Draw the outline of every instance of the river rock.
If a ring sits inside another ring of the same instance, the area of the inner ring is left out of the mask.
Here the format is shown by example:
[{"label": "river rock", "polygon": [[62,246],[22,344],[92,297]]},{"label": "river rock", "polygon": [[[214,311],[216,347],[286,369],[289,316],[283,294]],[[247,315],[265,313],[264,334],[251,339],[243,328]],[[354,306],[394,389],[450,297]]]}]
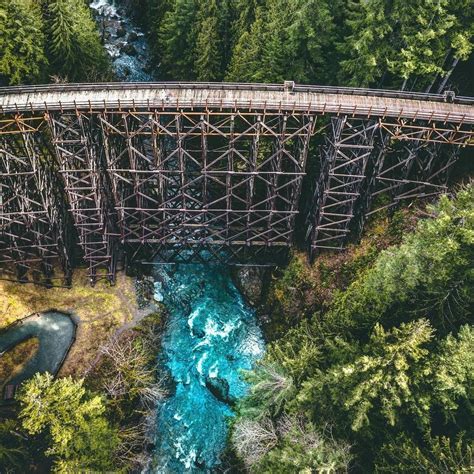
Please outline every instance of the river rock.
[{"label": "river rock", "polygon": [[154,278],[147,276],[142,276],[144,277],[137,278],[135,282],[135,288],[136,292],[137,304],[140,309],[147,307],[153,300],[154,294]]},{"label": "river rock", "polygon": [[220,401],[227,404],[235,403],[235,399],[230,395],[229,390],[229,385],[226,380],[219,377],[213,378],[207,377],[205,382],[206,386],[211,393]]},{"label": "river rock", "polygon": [[260,303],[262,296],[265,278],[267,273],[266,269],[261,267],[253,267],[250,266],[246,267],[237,267],[233,272],[233,278],[237,287],[252,306],[256,306]]},{"label": "river rock", "polygon": [[138,39],[138,35],[135,31],[131,31],[133,32],[130,32],[127,38],[127,42],[133,42],[137,40]]},{"label": "river rock", "polygon": [[121,49],[121,53],[130,56],[135,56],[137,55],[137,51],[134,45],[128,43],[124,45],[123,45]]},{"label": "river rock", "polygon": [[122,24],[119,24],[121,25],[117,28],[116,33],[117,38],[121,38],[126,36],[127,32],[127,31],[126,27]]}]

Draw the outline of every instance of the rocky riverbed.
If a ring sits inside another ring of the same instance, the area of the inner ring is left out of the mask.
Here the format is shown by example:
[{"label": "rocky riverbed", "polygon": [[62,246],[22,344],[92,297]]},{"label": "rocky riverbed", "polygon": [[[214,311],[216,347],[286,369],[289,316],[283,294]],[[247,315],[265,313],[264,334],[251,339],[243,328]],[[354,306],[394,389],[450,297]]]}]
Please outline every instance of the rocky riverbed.
[{"label": "rocky riverbed", "polygon": [[139,81],[151,81],[153,78],[151,71],[150,57],[144,32],[134,25],[131,19],[127,15],[126,8],[113,0],[93,0],[90,4],[99,27],[104,46],[112,61],[114,70],[118,80],[134,82]]}]

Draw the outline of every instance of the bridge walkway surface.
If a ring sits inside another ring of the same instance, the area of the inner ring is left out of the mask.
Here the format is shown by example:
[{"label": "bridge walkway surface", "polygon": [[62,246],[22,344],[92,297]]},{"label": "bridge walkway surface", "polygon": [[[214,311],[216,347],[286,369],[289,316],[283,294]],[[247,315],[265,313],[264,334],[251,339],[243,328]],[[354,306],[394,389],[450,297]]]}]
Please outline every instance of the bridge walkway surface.
[{"label": "bridge walkway surface", "polygon": [[130,83],[74,84],[12,87],[0,88],[0,113],[33,111],[82,109],[91,110],[102,110],[106,108],[125,109],[169,108],[184,109],[195,108],[293,111],[312,113],[347,114],[356,116],[401,118],[448,122],[459,124],[474,124],[474,99],[465,97],[453,97],[449,103],[450,95],[442,95],[366,89],[295,85],[234,84],[230,83],[171,83]]}]

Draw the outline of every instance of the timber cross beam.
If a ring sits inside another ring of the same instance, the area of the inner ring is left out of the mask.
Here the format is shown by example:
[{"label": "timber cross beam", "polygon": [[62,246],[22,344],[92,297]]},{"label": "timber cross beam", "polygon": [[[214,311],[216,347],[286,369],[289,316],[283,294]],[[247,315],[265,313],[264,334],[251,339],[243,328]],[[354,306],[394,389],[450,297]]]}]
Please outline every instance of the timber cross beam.
[{"label": "timber cross beam", "polygon": [[[474,100],[470,98],[389,91],[298,85],[286,80],[285,84],[153,83],[72,84],[0,88],[0,265],[4,277],[47,282],[64,277],[70,282],[72,267],[82,261],[87,263],[92,283],[103,277],[113,282],[119,261],[197,262],[219,261],[231,264],[277,264],[283,262],[294,240],[296,222],[303,222],[311,256],[323,249],[341,249],[352,235],[360,235],[366,217],[377,210],[397,205],[401,200],[444,193],[449,170],[458,157],[460,148],[474,146]],[[64,275],[53,273],[60,266]]]}]

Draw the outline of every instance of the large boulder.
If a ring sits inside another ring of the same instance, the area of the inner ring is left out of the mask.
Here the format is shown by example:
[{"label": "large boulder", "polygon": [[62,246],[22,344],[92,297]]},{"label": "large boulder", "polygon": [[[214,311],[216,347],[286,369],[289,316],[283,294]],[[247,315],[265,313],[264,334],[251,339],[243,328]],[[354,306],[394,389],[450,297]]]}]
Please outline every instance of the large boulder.
[{"label": "large boulder", "polygon": [[122,23],[121,22],[117,28],[116,33],[117,38],[121,38],[125,37],[127,33],[127,29],[125,25]]},{"label": "large boulder", "polygon": [[131,43],[137,40],[138,39],[138,35],[135,31],[131,31],[128,35],[127,40],[128,43]]},{"label": "large boulder", "polygon": [[220,401],[227,404],[233,404],[236,400],[230,395],[228,382],[224,379],[219,377],[207,377],[205,383],[207,388],[214,396],[216,398]]},{"label": "large boulder", "polygon": [[233,276],[234,281],[237,287],[252,306],[258,306],[261,302],[265,281],[269,271],[265,268],[259,267],[245,266],[243,267],[238,267],[234,269]]}]

